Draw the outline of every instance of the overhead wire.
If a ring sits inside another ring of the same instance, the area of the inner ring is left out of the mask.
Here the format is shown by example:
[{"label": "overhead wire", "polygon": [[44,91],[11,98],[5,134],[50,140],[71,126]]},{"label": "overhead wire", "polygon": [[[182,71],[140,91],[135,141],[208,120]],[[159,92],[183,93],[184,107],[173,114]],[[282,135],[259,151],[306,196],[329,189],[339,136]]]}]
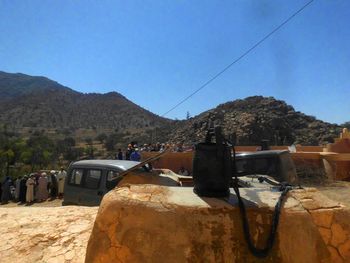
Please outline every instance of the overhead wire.
[{"label": "overhead wire", "polygon": [[300,13],[313,2],[314,2],[314,0],[310,0],[280,24],[276,27],[269,33],[262,38],[249,48],[242,54],[224,68],[212,77],[198,88],[171,108],[168,111],[161,115],[162,118],[192,97],[197,93],[207,86],[225,72],[235,64],[245,57],[246,56],[252,51],[260,45],[266,40],[280,29]]}]

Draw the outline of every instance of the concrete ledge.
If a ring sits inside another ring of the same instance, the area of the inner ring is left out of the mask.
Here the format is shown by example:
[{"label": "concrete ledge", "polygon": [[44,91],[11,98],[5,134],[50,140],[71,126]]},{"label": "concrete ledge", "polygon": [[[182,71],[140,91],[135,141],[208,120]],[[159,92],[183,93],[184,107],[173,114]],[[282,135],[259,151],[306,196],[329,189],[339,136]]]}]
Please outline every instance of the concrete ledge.
[{"label": "concrete ledge", "polygon": [[[240,215],[235,195],[233,193],[228,201],[212,198],[201,198],[192,193],[192,188],[170,187],[151,185],[132,185],[116,189],[107,194],[102,201],[87,248],[86,262],[225,262],[318,262],[350,262],[350,211],[341,204],[327,198],[314,189],[297,190],[290,193],[281,215],[277,238],[275,245],[268,258],[261,260],[256,259],[248,250],[243,235]],[[248,207],[248,216],[254,241],[260,248],[264,245],[270,226],[272,211],[279,194],[263,189],[242,189],[242,195]]]}]

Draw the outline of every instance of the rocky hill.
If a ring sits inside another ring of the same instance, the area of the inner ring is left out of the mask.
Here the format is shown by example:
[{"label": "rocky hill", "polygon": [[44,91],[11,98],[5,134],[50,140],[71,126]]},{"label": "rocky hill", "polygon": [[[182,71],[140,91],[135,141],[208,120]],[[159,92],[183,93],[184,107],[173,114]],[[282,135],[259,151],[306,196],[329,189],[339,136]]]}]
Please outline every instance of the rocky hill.
[{"label": "rocky hill", "polygon": [[268,139],[271,145],[289,145],[293,143],[299,143],[305,145],[316,145],[327,142],[332,142],[334,137],[338,137],[340,130],[340,126],[322,121],[294,110],[294,108],[283,101],[277,100],[272,97],[253,96],[242,100],[237,100],[220,105],[214,109],[205,112],[195,117],[177,124],[177,127],[170,136],[171,140],[175,142],[182,142],[191,143],[201,141],[204,139],[208,126],[213,124],[222,126],[226,136],[231,138],[239,145],[259,145],[262,139]]}]

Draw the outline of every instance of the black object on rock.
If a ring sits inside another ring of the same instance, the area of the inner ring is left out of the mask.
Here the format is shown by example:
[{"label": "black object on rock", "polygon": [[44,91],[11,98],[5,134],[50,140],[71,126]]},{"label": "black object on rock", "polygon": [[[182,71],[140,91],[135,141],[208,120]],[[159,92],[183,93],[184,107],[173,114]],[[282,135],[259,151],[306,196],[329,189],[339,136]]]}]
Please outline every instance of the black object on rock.
[{"label": "black object on rock", "polygon": [[[217,127],[209,129],[204,143],[198,143],[195,147],[195,151],[193,159],[193,170],[194,192],[198,195],[204,197],[227,197],[230,193],[229,189],[232,178],[231,146],[227,145],[222,134],[221,127],[217,125]],[[215,138],[215,143],[211,141],[214,136]]]}]

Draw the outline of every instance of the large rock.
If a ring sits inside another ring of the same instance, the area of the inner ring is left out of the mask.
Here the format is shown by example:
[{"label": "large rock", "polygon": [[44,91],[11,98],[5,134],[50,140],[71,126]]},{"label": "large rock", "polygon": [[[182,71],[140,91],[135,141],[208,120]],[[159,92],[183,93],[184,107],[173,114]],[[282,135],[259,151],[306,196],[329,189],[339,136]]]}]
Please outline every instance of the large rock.
[{"label": "large rock", "polygon": [[0,262],[4,263],[8,262],[15,263],[37,263],[41,262],[50,263],[62,263],[66,262],[75,263],[84,262],[87,243],[97,211],[97,207],[79,207],[68,206],[64,207],[22,207],[0,208]]},{"label": "large rock", "polygon": [[261,140],[268,139],[272,145],[289,145],[293,144],[312,145],[319,145],[328,142],[332,142],[341,130],[340,126],[318,120],[314,117],[295,111],[294,108],[283,101],[277,100],[272,97],[254,96],[228,102],[220,105],[215,108],[202,113],[188,120],[174,123],[172,131],[168,136],[169,140],[175,143],[184,142],[190,145],[194,142],[200,142],[204,140],[208,129],[212,124],[217,125],[221,125],[224,133],[227,138],[231,135],[236,145],[261,145]]},{"label": "large rock", "polygon": [[[85,263],[98,262],[248,262],[309,262],[350,262],[350,211],[339,203],[331,200],[313,189],[294,191],[290,193],[281,215],[277,239],[269,256],[263,260],[255,258],[249,251],[243,236],[241,220],[236,198],[233,193],[228,201],[212,198],[201,198],[193,194],[192,188],[170,187],[151,185],[132,185],[113,190],[105,196],[100,207],[88,245]],[[260,247],[264,245],[270,226],[272,211],[279,194],[268,190],[260,189],[241,189],[242,195],[246,202],[251,233],[255,243]]]}]

